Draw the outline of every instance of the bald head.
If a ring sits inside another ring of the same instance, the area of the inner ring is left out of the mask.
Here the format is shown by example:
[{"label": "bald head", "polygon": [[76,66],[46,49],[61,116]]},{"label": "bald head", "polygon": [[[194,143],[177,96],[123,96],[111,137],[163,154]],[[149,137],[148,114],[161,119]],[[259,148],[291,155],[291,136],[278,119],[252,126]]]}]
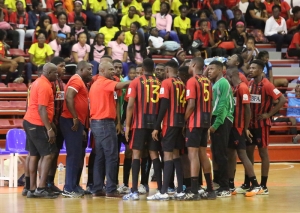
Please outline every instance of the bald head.
[{"label": "bald head", "polygon": [[107,61],[103,62],[102,61],[99,65],[99,75],[109,79],[113,79],[114,75],[116,74],[115,69],[112,63],[111,63]]},{"label": "bald head", "polygon": [[56,80],[58,76],[57,70],[57,66],[55,64],[51,63],[46,63],[43,67],[43,69],[42,74],[51,82]]},{"label": "bald head", "polygon": [[91,81],[92,77],[92,64],[91,64],[88,62],[84,61],[80,61],[77,65],[76,75],[77,73],[82,79],[85,83],[87,83]]}]

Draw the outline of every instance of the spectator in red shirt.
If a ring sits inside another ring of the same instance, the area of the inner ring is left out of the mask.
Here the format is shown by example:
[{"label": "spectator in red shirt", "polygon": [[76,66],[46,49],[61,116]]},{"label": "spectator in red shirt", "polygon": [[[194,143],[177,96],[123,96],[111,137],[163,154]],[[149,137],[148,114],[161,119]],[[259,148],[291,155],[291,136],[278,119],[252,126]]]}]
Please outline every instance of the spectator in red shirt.
[{"label": "spectator in red shirt", "polygon": [[290,44],[287,52],[290,57],[296,56],[296,57],[300,58],[300,25],[298,25],[297,30],[298,31],[294,34],[291,44]]},{"label": "spectator in red shirt", "polygon": [[65,10],[65,6],[64,1],[56,0],[46,0],[46,7],[49,12],[55,11],[56,10],[56,6],[55,6],[57,2],[61,2],[64,12]]},{"label": "spectator in red shirt", "polygon": [[266,0],[265,2],[264,0],[265,7],[266,5],[266,10],[268,14],[269,17],[273,16],[272,15],[272,7],[275,5],[277,5],[281,7],[281,11],[280,16],[281,16],[286,19],[290,18],[290,11],[291,7],[290,6],[286,1],[276,0]]},{"label": "spectator in red shirt", "polygon": [[58,23],[57,14],[62,12],[64,11],[63,4],[61,1],[56,1],[54,4],[54,12],[53,12],[47,15],[50,17],[53,24]]},{"label": "spectator in red shirt", "polygon": [[82,11],[82,1],[80,0],[76,0],[74,3],[74,11],[68,14],[68,24],[71,28],[75,23],[75,18],[78,17],[82,17],[84,20],[84,24],[86,24],[86,19],[87,21],[86,13],[85,15]]},{"label": "spectator in red shirt", "polygon": [[205,51],[206,53],[207,58],[210,58],[212,55],[212,49],[208,46],[213,46],[214,44],[210,30],[208,27],[208,23],[210,23],[206,20],[201,20],[200,19],[199,28],[194,34],[193,40],[200,40],[202,43],[203,44],[196,49],[199,49],[201,51]]},{"label": "spectator in red shirt", "polygon": [[293,17],[289,18],[286,22],[287,28],[289,34],[293,34],[298,31],[296,30],[300,23],[300,7],[298,6],[296,6],[292,9]]},{"label": "spectator in red shirt", "polygon": [[200,29],[200,21],[203,20],[207,20],[208,29],[210,30],[211,28],[211,23],[208,17],[207,11],[205,10],[203,10],[199,12],[199,19],[196,23],[195,26],[196,30]]}]

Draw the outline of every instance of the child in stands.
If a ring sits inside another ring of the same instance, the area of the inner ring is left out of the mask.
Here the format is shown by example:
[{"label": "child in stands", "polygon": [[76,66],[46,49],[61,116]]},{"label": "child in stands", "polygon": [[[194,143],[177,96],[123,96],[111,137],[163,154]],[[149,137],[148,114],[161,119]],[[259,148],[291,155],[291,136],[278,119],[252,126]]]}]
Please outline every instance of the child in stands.
[{"label": "child in stands", "polygon": [[93,64],[93,70],[92,72],[93,76],[97,74],[98,73],[98,69],[100,61],[100,60],[105,53],[106,51],[106,47],[104,46],[104,42],[105,38],[104,34],[100,33],[98,33],[95,38],[93,43],[91,46],[91,48],[89,56],[90,63]]},{"label": "child in stands", "polygon": [[52,33],[53,35],[52,30],[52,24],[51,20],[49,16],[42,16],[39,20],[39,21],[35,30],[34,43],[37,42],[36,36],[37,36],[40,30],[45,31],[47,33],[46,42],[47,43],[49,43],[51,39]]},{"label": "child in stands", "polygon": [[247,42],[247,33],[245,31],[245,26],[243,22],[237,22],[236,25],[236,30],[232,32],[231,33],[231,38],[234,43],[235,47],[233,53],[240,54],[241,54],[242,51]]},{"label": "child in stands", "polygon": [[257,48],[255,46],[255,38],[251,36],[250,36],[247,38],[246,47],[244,47],[242,51],[242,55],[245,60],[244,61],[245,64],[249,64],[256,56],[259,52]]}]

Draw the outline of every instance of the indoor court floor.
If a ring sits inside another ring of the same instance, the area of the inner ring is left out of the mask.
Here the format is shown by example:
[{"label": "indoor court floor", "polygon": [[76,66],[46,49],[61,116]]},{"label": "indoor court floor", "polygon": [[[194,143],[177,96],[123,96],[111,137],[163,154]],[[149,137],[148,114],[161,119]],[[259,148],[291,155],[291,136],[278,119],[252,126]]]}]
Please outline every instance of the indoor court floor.
[{"label": "indoor court floor", "polygon": [[[132,212],[142,213],[146,212],[153,213],[195,213],[193,212],[209,213],[225,212],[236,213],[300,213],[300,163],[272,163],[270,169],[270,173],[268,182],[268,186],[270,194],[268,195],[246,198],[242,195],[236,195],[229,198],[220,198],[210,201],[205,200],[195,201],[146,201],[146,195],[140,196],[140,201],[123,201],[119,199],[92,198],[90,195],[80,199],[70,199],[60,197],[54,200],[40,199],[28,199],[21,196],[22,187],[16,188],[0,187],[0,213],[57,213],[75,213],[79,212],[98,213],[134,213]],[[244,171],[241,164],[237,165],[236,182],[236,186],[239,186],[243,180]],[[255,164],[255,171],[260,182],[260,164]],[[156,185],[152,181],[150,194],[154,194]],[[122,167],[120,167],[120,176],[119,180],[122,180]]]}]

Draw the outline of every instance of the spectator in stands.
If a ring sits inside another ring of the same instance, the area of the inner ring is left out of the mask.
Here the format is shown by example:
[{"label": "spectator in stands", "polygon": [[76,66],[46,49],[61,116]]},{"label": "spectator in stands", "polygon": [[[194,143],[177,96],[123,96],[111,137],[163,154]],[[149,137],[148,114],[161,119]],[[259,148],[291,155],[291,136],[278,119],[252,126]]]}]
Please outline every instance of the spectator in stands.
[{"label": "spectator in stands", "polygon": [[32,3],[33,10],[29,11],[28,14],[29,18],[28,29],[35,29],[41,17],[46,15],[43,11],[43,7],[42,3],[37,0],[33,0]]},{"label": "spectator in stands", "polygon": [[172,1],[171,6],[171,13],[174,20],[174,17],[182,15],[181,14],[179,7],[183,5],[188,6],[188,1],[186,0],[180,0],[176,1]]},{"label": "spectator in stands", "polygon": [[[10,82],[12,79],[14,83],[23,83],[24,80],[22,76],[22,73],[24,69],[24,64],[25,60],[24,57],[21,56],[11,59],[6,58],[6,52],[4,43],[6,38],[6,33],[4,30],[0,30],[0,69],[1,73],[6,72],[6,79],[5,84],[10,83]],[[17,75],[15,75],[15,71],[17,68]]]},{"label": "spectator in stands", "polygon": [[81,32],[85,32],[85,33],[87,36],[87,42],[85,43],[90,44],[90,35],[88,30],[86,26],[84,26],[84,21],[83,17],[76,17],[75,20],[75,24],[71,29],[70,35],[71,41],[76,42],[77,42],[78,38],[78,36]]},{"label": "spectator in stands", "polygon": [[286,21],[287,29],[289,34],[293,34],[298,30],[296,30],[297,28],[300,24],[300,7],[298,6],[296,6],[292,9],[293,17],[291,17]]},{"label": "spectator in stands", "polygon": [[172,21],[172,17],[169,13],[170,9],[170,5],[168,3],[164,2],[162,2],[161,5],[160,13],[155,14],[154,16],[156,19],[156,26],[159,32],[159,36],[164,38],[165,41],[169,40],[169,38],[174,41],[180,44],[180,42],[178,36],[175,31],[171,31]]},{"label": "spectator in stands", "polygon": [[255,46],[255,38],[252,36],[248,36],[246,44],[246,47],[243,48],[242,53],[243,58],[245,58],[244,62],[245,64],[249,64],[257,55],[259,52],[259,51]]},{"label": "spectator in stands", "polygon": [[238,5],[239,8],[242,12],[242,14],[246,14],[247,9],[249,5],[249,1],[247,0],[241,0]]},{"label": "spectator in stands", "polygon": [[[289,116],[289,120],[292,124],[292,126],[295,126],[300,123],[300,84],[298,84],[295,88],[295,93],[287,93],[288,101],[287,116]],[[293,127],[289,130],[291,130],[291,134],[298,136],[293,137],[293,143],[298,143],[298,140],[300,140],[300,136],[299,134],[297,135],[297,128]]]},{"label": "spectator in stands", "polygon": [[50,17],[53,24],[58,23],[58,20],[57,15],[62,12],[64,12],[63,3],[60,1],[55,1],[54,6],[54,11],[51,13],[47,15]]},{"label": "spectator in stands", "polygon": [[244,23],[244,27],[246,28],[245,23],[242,12],[240,11],[242,10],[236,9],[234,12],[234,19],[230,20],[228,29],[230,30],[228,31],[234,32],[236,29],[236,25],[239,21],[240,22]]},{"label": "spectator in stands", "polygon": [[264,30],[265,26],[265,22],[266,22],[268,18],[265,5],[260,1],[262,0],[254,0],[253,2],[249,2],[249,5],[246,12],[245,19],[248,26],[252,26],[256,29]]},{"label": "spectator in stands", "polygon": [[[203,19],[201,19],[199,25],[199,29],[195,31],[193,39],[195,40],[193,41],[200,40],[202,43],[202,45],[198,45],[200,46],[196,48],[200,50],[201,51],[205,51],[206,58],[210,58],[212,55],[212,48],[209,46],[214,46],[214,42],[210,31],[208,25],[209,22],[207,20]],[[222,51],[220,50],[215,50],[218,51]],[[195,56],[195,52],[193,55]],[[218,49],[217,46],[216,49]],[[201,53],[200,54],[201,56]]]},{"label": "spectator in stands", "polygon": [[[58,33],[56,37],[56,39],[52,40],[49,44],[52,49],[54,52],[54,56],[57,57],[60,55],[61,48],[61,44],[64,43],[65,39],[66,41],[66,35],[62,33]],[[65,57],[65,61],[66,63],[66,59]]]},{"label": "spectator in stands", "polygon": [[86,13],[85,15],[82,11],[82,6],[83,2],[80,0],[76,0],[74,3],[74,11],[73,11],[69,13],[68,14],[68,25],[72,28],[75,23],[75,18],[78,17],[82,17],[84,20],[85,25],[87,22],[87,18]]},{"label": "spectator in stands", "polygon": [[132,22],[130,25],[130,30],[126,32],[125,33],[125,40],[124,42],[128,47],[131,43],[132,45],[134,35],[139,31],[137,30],[141,27],[140,26],[139,22],[135,21],[136,22]]},{"label": "spectator in stands", "polygon": [[137,65],[139,64],[143,64],[142,63],[145,58],[147,58],[147,52],[144,40],[144,36],[139,32],[137,32],[133,37],[132,42],[133,43],[128,46],[128,54],[130,62],[128,63]]},{"label": "spectator in stands", "polygon": [[70,26],[69,26],[65,23],[67,23],[67,14],[65,12],[61,12],[57,14],[58,22],[59,23],[53,23],[52,26],[52,30],[53,32],[52,37],[53,39],[56,38],[56,35],[59,31],[67,35],[67,41],[70,37],[70,34],[71,30]]},{"label": "spectator in stands", "polygon": [[297,32],[293,35],[293,39],[292,40],[287,51],[288,55],[288,56],[292,57],[296,56],[296,57],[300,58],[300,25],[298,25],[297,30]]},{"label": "spectator in stands", "polygon": [[247,42],[247,35],[245,31],[245,27],[243,22],[237,22],[236,25],[236,30],[232,32],[231,33],[231,38],[234,43],[235,47],[234,51],[232,52],[239,54],[241,54],[243,49]]},{"label": "spectator in stands", "polygon": [[[16,12],[17,10],[17,4],[16,6],[17,1],[15,0],[5,0],[5,5],[7,9],[9,14],[13,13],[11,12]],[[23,3],[24,9],[26,5],[26,1],[25,0],[21,0],[21,2]]]},{"label": "spectator in stands", "polygon": [[34,43],[38,41],[37,40],[36,38],[40,30],[45,31],[47,33],[46,38],[46,43],[49,43],[53,35],[52,28],[51,18],[50,17],[45,15],[45,16],[40,17],[40,18],[37,25],[35,29],[34,38]]},{"label": "spectator in stands", "polygon": [[94,15],[94,26],[96,31],[100,31],[99,30],[101,27],[101,21],[103,17],[104,19],[107,14],[107,11],[108,7],[107,2],[104,0],[96,0],[98,1],[93,0],[95,1],[90,1],[90,7]]},{"label": "spectator in stands", "polygon": [[121,26],[121,31],[122,29],[125,33],[126,32],[130,30],[130,27],[131,23],[136,22],[141,18],[136,14],[136,8],[133,6],[131,6],[128,11],[128,14],[123,16],[120,24]]},{"label": "spectator in stands", "polygon": [[125,77],[127,74],[128,68],[127,63],[128,51],[128,47],[125,43],[124,45],[125,37],[125,32],[123,31],[118,31],[117,33],[116,31],[114,38],[108,43],[107,48],[108,55],[112,57],[113,60],[119,59],[118,60],[122,61],[123,65],[123,73]]},{"label": "spectator in stands", "polygon": [[232,12],[238,9],[239,9],[239,1],[241,0],[226,0],[228,1],[224,1],[224,5],[225,5],[227,9],[231,10]]},{"label": "spectator in stands", "polygon": [[152,13],[155,14],[159,13],[160,11],[160,7],[162,2],[169,2],[166,0],[155,0],[152,5]]},{"label": "spectator in stands", "polygon": [[58,0],[48,0],[44,3],[46,3],[46,8],[48,12],[52,12],[55,11],[56,7],[55,9],[55,3],[57,2],[61,2],[62,4],[63,11],[65,11],[65,0],[64,1]]},{"label": "spectator in stands", "polygon": [[202,20],[206,20],[207,22],[208,31],[209,30],[211,30],[211,23],[209,17],[208,19],[207,11],[205,10],[201,10],[203,11],[199,11],[199,20],[196,22],[195,27],[196,30],[200,29],[200,21]]},{"label": "spectator in stands", "polygon": [[287,29],[286,22],[284,18],[280,16],[280,12],[281,10],[280,6],[276,5],[275,5],[272,7],[273,15],[267,20],[264,33],[268,40],[270,41],[274,41],[276,44],[276,50],[277,52],[281,52],[282,46],[284,43],[289,45],[291,41],[291,36],[287,34]]},{"label": "spectator in stands", "polygon": [[25,38],[33,38],[34,30],[35,29],[27,29],[29,20],[29,17],[27,12],[25,12],[24,5],[22,1],[17,1],[16,4],[17,11],[12,13],[10,16],[10,23],[14,30],[18,31],[19,35],[19,49],[25,50],[24,49],[24,44]]},{"label": "spectator in stands", "polygon": [[41,30],[38,34],[37,38],[38,42],[31,45],[31,46],[28,52],[29,54],[29,63],[27,63],[27,77],[28,83],[30,86],[31,82],[32,76],[33,71],[36,71],[38,66],[45,63],[50,62],[51,58],[53,54],[53,50],[52,49],[49,45],[45,43],[46,41],[46,37],[47,33]]},{"label": "spectator in stands", "polygon": [[273,13],[272,12],[272,8],[275,4],[276,5],[280,6],[281,10],[280,16],[286,19],[290,18],[290,11],[291,7],[290,6],[286,1],[282,0],[265,0],[264,3],[265,4],[267,13],[269,17],[271,17]]},{"label": "spectator in stands", "polygon": [[218,28],[212,32],[213,40],[214,40],[214,44],[212,47],[212,55],[215,56],[225,56],[226,54],[226,49],[222,48],[219,46],[222,42],[226,42],[230,40],[229,34],[226,27],[226,22],[222,20],[220,22],[219,20],[217,26]]},{"label": "spectator in stands", "polygon": [[140,23],[141,27],[142,31],[143,29],[146,45],[147,47],[148,45],[148,41],[150,34],[150,30],[151,28],[156,26],[156,21],[154,17],[152,17],[152,9],[149,5],[146,9],[145,7],[145,15],[141,17],[138,21]]},{"label": "spectator in stands", "polygon": [[89,60],[90,62],[93,66],[93,70],[92,72],[93,76],[97,74],[98,73],[98,69],[100,61],[100,60],[102,57],[106,52],[106,48],[104,44],[105,37],[104,34],[100,33],[98,33],[95,38],[93,43],[91,46],[91,48],[89,56]]},{"label": "spectator in stands", "polygon": [[183,46],[184,51],[188,51],[189,46],[190,47],[192,39],[190,31],[191,25],[191,21],[187,16],[188,12],[188,8],[186,5],[182,5],[179,7],[180,15],[175,18],[174,21],[174,27]]},{"label": "spectator in stands", "polygon": [[116,32],[120,31],[119,30],[118,28],[114,26],[115,22],[115,17],[111,14],[109,14],[106,16],[105,23],[107,25],[101,28],[100,27],[99,33],[103,33],[101,34],[105,35],[105,39],[104,44],[107,46],[110,41],[114,38]]},{"label": "spectator in stands", "polygon": [[179,66],[181,66],[184,62],[186,58],[186,52],[183,50],[181,49],[177,51],[175,55],[176,56],[171,59],[171,60],[175,61],[178,65]]},{"label": "spectator in stands", "polygon": [[78,34],[78,43],[74,44],[72,48],[72,54],[71,58],[72,62],[78,63],[81,61],[88,61],[89,59],[90,47],[87,43],[87,34],[84,32],[82,32]]}]

